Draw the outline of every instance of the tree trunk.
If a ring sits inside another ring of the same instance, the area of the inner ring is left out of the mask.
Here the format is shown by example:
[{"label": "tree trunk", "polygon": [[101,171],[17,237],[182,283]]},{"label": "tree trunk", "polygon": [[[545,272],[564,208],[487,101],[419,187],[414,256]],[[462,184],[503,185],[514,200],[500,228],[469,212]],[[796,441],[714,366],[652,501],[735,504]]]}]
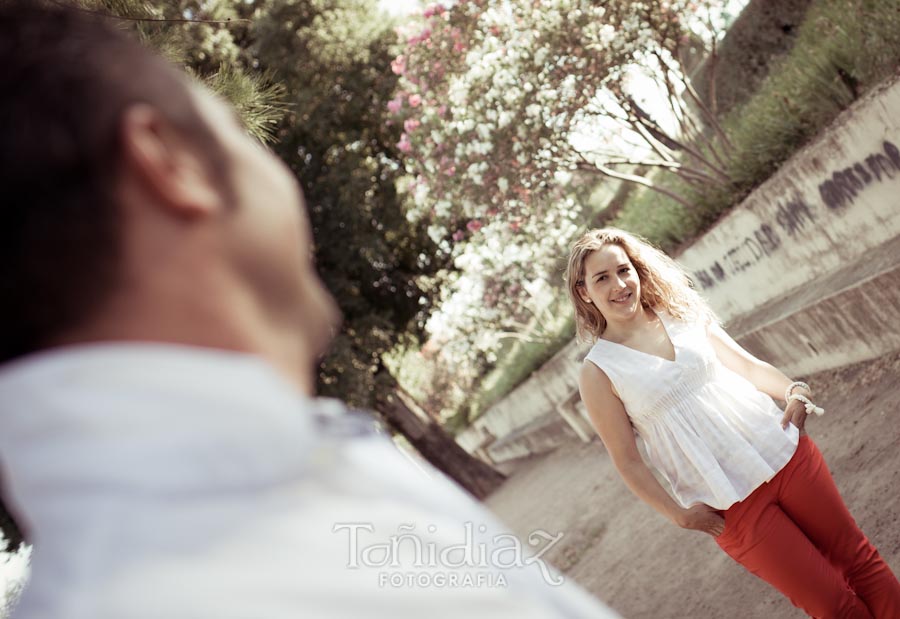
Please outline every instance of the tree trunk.
[{"label": "tree trunk", "polygon": [[480,500],[484,499],[504,481],[507,477],[484,462],[468,453],[438,424],[423,411],[417,413],[409,403],[395,390],[379,398],[378,411],[391,429],[403,435],[409,441],[422,457],[473,495]]}]

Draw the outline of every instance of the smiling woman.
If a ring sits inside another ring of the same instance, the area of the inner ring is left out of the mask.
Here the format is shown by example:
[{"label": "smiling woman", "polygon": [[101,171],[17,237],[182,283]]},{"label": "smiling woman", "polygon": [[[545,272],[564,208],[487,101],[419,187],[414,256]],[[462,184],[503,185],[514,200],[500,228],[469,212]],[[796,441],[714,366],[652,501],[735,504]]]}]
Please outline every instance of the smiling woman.
[{"label": "smiling woman", "polygon": [[[568,292],[575,309],[579,335],[594,340],[580,373],[579,386],[592,423],[626,484],[640,498],[681,527],[709,533],[727,554],[785,594],[796,605],[814,617],[900,617],[900,583],[849,514],[815,443],[803,430],[808,412],[823,412],[809,400],[810,389],[745,350],[727,334],[714,314],[677,263],[642,238],[614,227],[587,232],[572,248],[567,269]],[[646,463],[637,448],[638,439],[646,446]],[[784,412],[775,404],[774,398],[787,399]],[[666,489],[650,470],[658,471]]]}]

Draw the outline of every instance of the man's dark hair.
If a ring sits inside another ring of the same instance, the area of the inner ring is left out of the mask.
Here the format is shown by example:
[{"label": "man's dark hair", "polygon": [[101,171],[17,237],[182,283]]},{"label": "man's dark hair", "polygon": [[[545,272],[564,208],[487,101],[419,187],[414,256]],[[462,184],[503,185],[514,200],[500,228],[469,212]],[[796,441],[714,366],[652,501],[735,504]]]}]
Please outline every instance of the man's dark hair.
[{"label": "man's dark hair", "polygon": [[226,162],[217,140],[191,100],[188,77],[122,31],[110,18],[35,0],[0,1],[0,186],[3,192],[0,221],[0,363],[41,348],[90,317],[108,299],[118,282],[120,249],[120,215],[113,192],[120,167],[121,142],[119,132],[121,116],[131,103],[144,102],[156,107],[168,121],[208,155],[212,173],[225,174]]}]

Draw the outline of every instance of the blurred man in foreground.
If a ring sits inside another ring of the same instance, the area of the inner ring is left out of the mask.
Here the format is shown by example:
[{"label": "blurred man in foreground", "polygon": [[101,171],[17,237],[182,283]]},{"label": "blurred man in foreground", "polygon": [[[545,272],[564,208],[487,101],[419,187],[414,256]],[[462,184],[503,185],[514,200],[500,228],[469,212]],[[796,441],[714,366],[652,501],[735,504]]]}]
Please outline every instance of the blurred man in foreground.
[{"label": "blurred man in foreground", "polygon": [[377,617],[613,617],[607,610],[555,572],[527,547],[520,548],[475,500],[434,471],[422,475],[363,415],[349,413],[338,403],[312,398],[315,368],[339,320],[335,304],[316,276],[311,260],[312,242],[297,182],[280,161],[246,135],[230,107],[97,17],[34,2],[0,3],[0,184],[6,189],[2,205],[0,381],[0,444],[6,497],[34,544],[31,578],[14,617],[55,619]]}]

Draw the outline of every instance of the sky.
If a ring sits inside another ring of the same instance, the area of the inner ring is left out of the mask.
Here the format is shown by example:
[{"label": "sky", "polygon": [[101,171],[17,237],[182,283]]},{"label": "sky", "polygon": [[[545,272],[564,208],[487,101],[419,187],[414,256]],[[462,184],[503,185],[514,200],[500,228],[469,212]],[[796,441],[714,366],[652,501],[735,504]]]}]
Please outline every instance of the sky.
[{"label": "sky", "polygon": [[384,10],[393,15],[405,15],[422,8],[423,4],[420,0],[379,0],[379,4]]}]

